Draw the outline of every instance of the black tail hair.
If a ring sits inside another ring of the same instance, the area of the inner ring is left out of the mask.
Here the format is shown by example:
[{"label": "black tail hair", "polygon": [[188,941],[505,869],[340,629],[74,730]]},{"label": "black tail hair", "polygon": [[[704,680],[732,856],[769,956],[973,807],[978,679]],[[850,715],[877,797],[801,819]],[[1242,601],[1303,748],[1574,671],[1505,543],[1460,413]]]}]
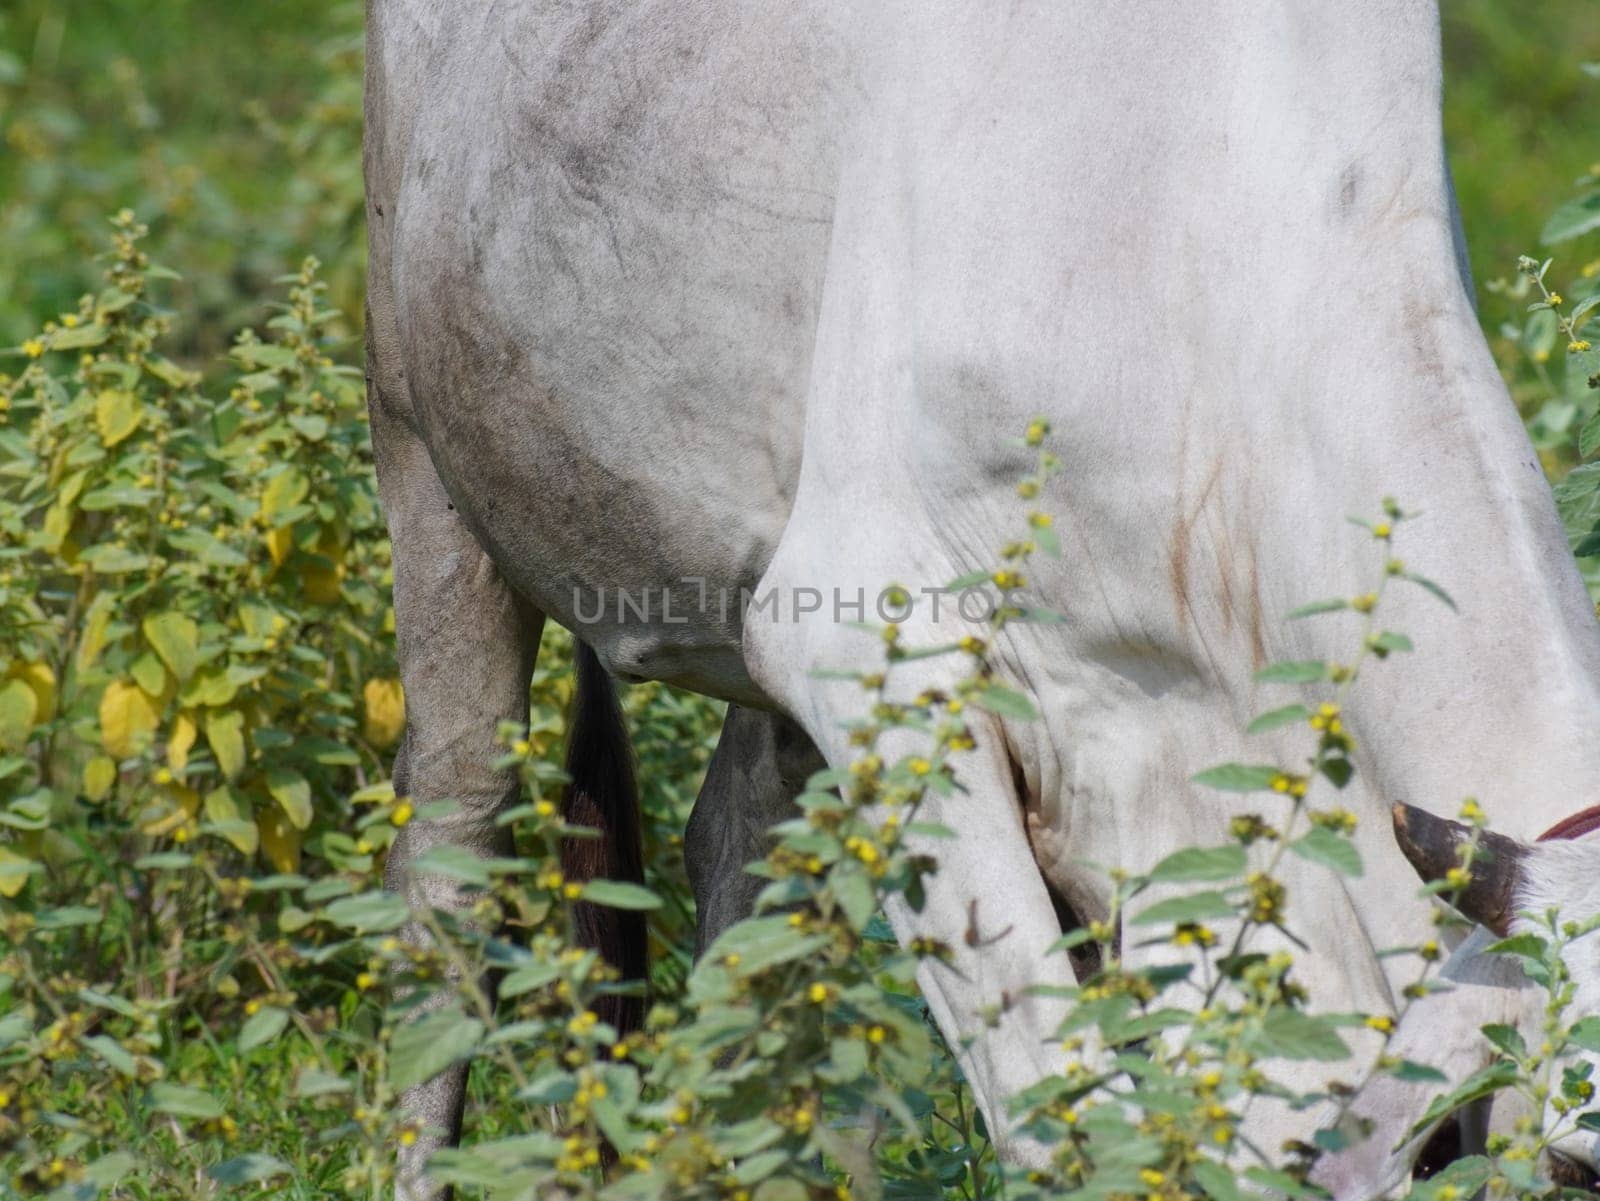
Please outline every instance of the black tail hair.
[{"label": "black tail hair", "polygon": [[[575,653],[577,681],[569,725],[566,761],[569,782],[563,795],[562,814],[568,824],[592,827],[600,832],[600,838],[567,839],[562,850],[563,875],[576,883],[601,878],[644,884],[640,810],[628,734],[613,681],[590,646],[578,641]],[[647,972],[647,932],[643,913],[581,902],[573,907],[578,944],[599,951],[626,981],[644,980]],[[605,995],[596,1004],[597,1015],[623,1035],[641,1026],[646,1002],[642,996]]]}]

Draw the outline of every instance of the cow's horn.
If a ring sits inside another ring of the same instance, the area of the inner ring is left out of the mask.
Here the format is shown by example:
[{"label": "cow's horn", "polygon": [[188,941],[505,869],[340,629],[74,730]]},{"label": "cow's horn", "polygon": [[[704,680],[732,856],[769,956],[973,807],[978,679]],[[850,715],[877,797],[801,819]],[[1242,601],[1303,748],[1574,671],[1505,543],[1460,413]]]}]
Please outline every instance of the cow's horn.
[{"label": "cow's horn", "polygon": [[[1469,881],[1453,894],[1445,894],[1463,915],[1504,937],[1516,912],[1516,897],[1524,848],[1513,839],[1487,831],[1477,831],[1478,848],[1469,871]],[[1401,850],[1422,879],[1429,883],[1444,880],[1449,870],[1461,866],[1461,847],[1473,838],[1475,831],[1467,825],[1433,815],[1409,804],[1396,803],[1392,810],[1395,835]]]}]

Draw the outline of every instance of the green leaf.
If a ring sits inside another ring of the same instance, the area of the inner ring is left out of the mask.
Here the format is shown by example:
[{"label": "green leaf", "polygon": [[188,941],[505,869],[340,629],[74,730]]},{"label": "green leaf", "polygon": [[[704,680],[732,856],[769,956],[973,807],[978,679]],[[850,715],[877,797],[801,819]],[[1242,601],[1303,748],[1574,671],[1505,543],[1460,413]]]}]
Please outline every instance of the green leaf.
[{"label": "green leaf", "polygon": [[1413,1135],[1427,1128],[1437,1121],[1472,1101],[1489,1096],[1503,1088],[1514,1085],[1519,1078],[1520,1070],[1514,1062],[1502,1058],[1475,1073],[1460,1085],[1444,1095],[1435,1097],[1410,1131]]},{"label": "green leaf", "polygon": [[1290,611],[1287,615],[1287,619],[1294,620],[1323,613],[1339,611],[1349,608],[1349,602],[1343,598],[1331,598],[1310,603],[1298,607]]},{"label": "green leaf", "polygon": [[173,389],[189,388],[200,381],[199,373],[187,371],[162,355],[152,354],[145,357],[143,363],[144,368],[153,376]]},{"label": "green leaf", "polygon": [[263,1153],[250,1153],[235,1157],[213,1166],[207,1170],[207,1175],[222,1184],[229,1185],[253,1183],[268,1180],[294,1171],[290,1165],[272,1155]]},{"label": "green leaf", "polygon": [[123,1077],[134,1078],[137,1074],[137,1064],[133,1056],[113,1038],[101,1034],[83,1038],[83,1043],[95,1051],[98,1056]]},{"label": "green leaf", "polygon": [[1270,789],[1273,780],[1282,773],[1276,767],[1268,765],[1247,765],[1229,763],[1202,771],[1192,778],[1195,783],[1223,791],[1238,792],[1249,792]]},{"label": "green leaf", "polygon": [[1401,572],[1400,578],[1417,585],[1423,588],[1453,611],[1457,610],[1456,604],[1451,596],[1441,587],[1430,579],[1411,572]]},{"label": "green leaf", "polygon": [[296,829],[305,830],[310,826],[313,817],[309,784],[301,773],[285,768],[275,768],[268,772],[267,784],[270,795],[278,802]]},{"label": "green leaf", "polygon": [[1580,431],[1578,441],[1580,457],[1587,457],[1600,447],[1600,410],[1595,415],[1585,422]]},{"label": "green leaf", "polygon": [[1430,1066],[1408,1059],[1404,1059],[1383,1070],[1400,1081],[1428,1083],[1448,1083],[1448,1077],[1442,1072]]},{"label": "green leaf", "polygon": [[354,1091],[351,1082],[339,1076],[328,1073],[316,1067],[305,1067],[296,1078],[293,1094],[298,1097],[312,1097],[341,1094]]},{"label": "green leaf", "polygon": [[116,1151],[101,1157],[86,1166],[83,1171],[80,1180],[103,1191],[109,1190],[135,1177],[140,1161],[132,1154],[125,1151]]},{"label": "green leaf", "polygon": [[1591,1016],[1580,1019],[1567,1030],[1567,1041],[1581,1048],[1593,1052],[1600,1053],[1600,1017]]},{"label": "green leaf", "polygon": [[380,891],[370,891],[365,893],[333,901],[324,908],[321,915],[327,920],[361,934],[393,930],[403,924],[409,917],[409,909],[402,898],[392,893]]},{"label": "green leaf", "polygon": [[1325,759],[1320,768],[1321,773],[1337,788],[1342,789],[1348,784],[1354,773],[1354,769],[1349,759],[1341,756],[1336,756]]},{"label": "green leaf", "polygon": [[1305,721],[1311,716],[1310,711],[1305,705],[1293,704],[1258,715],[1245,730],[1249,734],[1260,734],[1287,725]]},{"label": "green leaf", "polygon": [[411,870],[416,876],[428,875],[437,876],[462,884],[480,888],[487,887],[490,881],[488,869],[483,859],[464,847],[445,845],[430,848],[411,862]]},{"label": "green leaf", "polygon": [[1384,631],[1373,637],[1371,645],[1374,649],[1384,653],[1395,652],[1409,652],[1414,650],[1414,646],[1411,640],[1405,635],[1389,631]]},{"label": "green leaf", "polygon": [[198,627],[194,620],[180,613],[166,612],[148,616],[143,620],[142,628],[148,642],[180,683],[186,682],[193,674],[199,664],[198,641]]},{"label": "green leaf", "polygon": [[1236,906],[1221,893],[1214,891],[1205,891],[1159,901],[1130,919],[1130,925],[1178,924],[1231,917],[1237,914]]},{"label": "green leaf", "polygon": [[1286,661],[1271,664],[1255,673],[1256,681],[1264,683],[1309,683],[1322,681],[1327,678],[1328,670],[1327,664],[1322,661]]},{"label": "green leaf", "polygon": [[1348,1058],[1350,1052],[1335,1028],[1327,1019],[1286,1008],[1278,1008],[1267,1012],[1259,1029],[1247,1033],[1243,1040],[1246,1048],[1265,1058],[1334,1062]]},{"label": "green leaf", "polygon": [[148,652],[138,656],[130,666],[130,672],[138,686],[152,697],[159,697],[165,692],[167,681],[166,668],[159,657]]},{"label": "green leaf", "polygon": [[273,1041],[283,1032],[289,1021],[288,1011],[278,1007],[265,1007],[249,1017],[240,1031],[237,1041],[238,1049],[243,1053]]},{"label": "green leaf", "polygon": [[581,899],[593,903],[613,908],[629,910],[652,910],[660,907],[662,900],[655,893],[639,884],[603,879],[593,879],[583,885]]},{"label": "green leaf", "polygon": [[1202,1160],[1194,1164],[1191,1170],[1196,1182],[1200,1184],[1208,1196],[1218,1201],[1246,1201],[1247,1194],[1237,1184],[1233,1172],[1219,1164],[1211,1161]]},{"label": "green leaf", "polygon": [[1485,953],[1514,955],[1540,964],[1544,962],[1548,947],[1544,939],[1534,933],[1521,933],[1495,942],[1484,948]]},{"label": "green leaf", "polygon": [[1518,1058],[1526,1056],[1526,1045],[1521,1035],[1514,1026],[1496,1023],[1483,1026],[1481,1030],[1486,1039],[1495,1047],[1506,1054]]},{"label": "green leaf", "polygon": [[456,1003],[401,1025],[392,1038],[390,1050],[390,1082],[396,1089],[403,1089],[432,1078],[457,1061],[471,1055],[484,1033],[483,1022],[466,1015]]},{"label": "green leaf", "polygon": [[1569,543],[1575,553],[1600,526],[1600,463],[1590,463],[1573,468],[1554,488],[1554,495]]},{"label": "green leaf", "polygon": [[1363,875],[1364,869],[1359,851],[1351,840],[1332,830],[1322,827],[1315,827],[1301,838],[1289,844],[1288,849],[1303,859],[1329,867],[1350,878],[1359,878]]},{"label": "green leaf", "polygon": [[1550,245],[1571,239],[1600,228],[1600,191],[1594,191],[1568,202],[1560,207],[1552,214],[1541,233],[1540,237],[1543,244]]},{"label": "green leaf", "polygon": [[1246,871],[1248,861],[1245,849],[1238,845],[1225,845],[1211,848],[1184,848],[1164,858],[1149,873],[1149,881],[1156,883],[1213,882],[1236,879]]},{"label": "green leaf", "polygon": [[865,928],[877,906],[876,891],[864,868],[853,860],[838,864],[829,874],[829,886],[853,929],[859,931]]},{"label": "green leaf", "polygon": [[157,1082],[150,1087],[149,1096],[152,1108],[159,1112],[181,1117],[209,1120],[221,1117],[224,1111],[220,1102],[200,1089],[168,1082]]},{"label": "green leaf", "polygon": [[973,698],[973,702],[987,711],[1003,717],[1009,717],[1021,720],[1035,720],[1038,714],[1033,702],[1024,694],[1000,685],[990,685]]}]

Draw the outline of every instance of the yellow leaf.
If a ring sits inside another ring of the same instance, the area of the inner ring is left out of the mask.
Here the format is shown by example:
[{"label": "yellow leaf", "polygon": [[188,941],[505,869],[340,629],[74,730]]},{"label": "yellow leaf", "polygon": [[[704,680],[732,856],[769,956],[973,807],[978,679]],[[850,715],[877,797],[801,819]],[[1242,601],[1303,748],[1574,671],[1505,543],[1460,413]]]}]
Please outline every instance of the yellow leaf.
[{"label": "yellow leaf", "polygon": [[107,631],[112,617],[115,599],[112,593],[101,592],[91,604],[85,619],[77,654],[77,671],[81,675],[91,668],[105,646]]},{"label": "yellow leaf", "polygon": [[7,898],[14,898],[20,893],[27,882],[32,864],[30,860],[15,853],[6,847],[0,846],[0,896]]},{"label": "yellow leaf", "polygon": [[293,526],[286,525],[269,530],[266,535],[265,542],[274,565],[279,567],[286,561],[293,547]]},{"label": "yellow leaf", "polygon": [[260,513],[263,518],[270,520],[276,516],[292,509],[300,503],[309,490],[309,481],[297,467],[289,466],[280,471],[267,483],[262,495]]},{"label": "yellow leaf", "polygon": [[169,834],[188,823],[198,815],[201,805],[201,799],[196,791],[185,786],[173,784],[167,786],[165,799],[169,804],[159,811],[159,816],[146,820],[140,827],[141,832],[152,837],[159,837]]},{"label": "yellow leaf", "polygon": [[96,399],[96,422],[103,444],[108,447],[114,446],[138,430],[141,418],[141,404],[133,393],[123,390],[112,389],[101,392]]},{"label": "yellow leaf", "polygon": [[192,676],[199,662],[198,641],[198,626],[194,620],[180,613],[166,612],[147,616],[141,626],[146,639],[160,658],[181,683]]},{"label": "yellow leaf", "polygon": [[27,684],[34,693],[37,703],[35,721],[47,721],[54,713],[56,695],[57,677],[52,667],[48,663],[36,662],[16,665],[9,674]]},{"label": "yellow leaf", "polygon": [[262,851],[275,870],[286,873],[298,870],[300,855],[300,834],[290,823],[281,810],[275,807],[264,806],[256,813],[256,822]]},{"label": "yellow leaf", "polygon": [[113,758],[124,759],[139,753],[148,743],[160,720],[156,700],[133,683],[117,680],[108,684],[102,696],[99,708],[102,745]]},{"label": "yellow leaf", "polygon": [[305,598],[312,603],[327,605],[336,604],[340,600],[343,566],[327,567],[312,564],[300,573]]},{"label": "yellow leaf", "polygon": [[365,713],[363,732],[365,739],[376,747],[385,748],[398,742],[404,730],[405,709],[403,688],[399,680],[391,678],[370,679],[363,687],[363,698]]},{"label": "yellow leaf", "polygon": [[95,756],[86,763],[83,770],[83,792],[90,801],[99,802],[109,795],[116,782],[118,774],[116,762],[107,756]]},{"label": "yellow leaf", "polygon": [[180,772],[186,767],[189,754],[197,739],[197,727],[193,718],[185,713],[180,713],[175,720],[167,742],[166,755],[169,766],[175,771]]},{"label": "yellow leaf", "polygon": [[0,685],[0,751],[20,752],[25,746],[38,714],[37,698],[28,684],[19,679],[11,679]]},{"label": "yellow leaf", "polygon": [[58,501],[47,510],[42,526],[45,550],[59,553],[71,530],[75,519],[77,510],[72,505]]},{"label": "yellow leaf", "polygon": [[246,762],[246,750],[243,732],[243,715],[235,710],[210,715],[206,718],[205,725],[206,735],[219,767],[226,779],[233,780],[243,769]]},{"label": "yellow leaf", "polygon": [[204,801],[205,814],[208,820],[216,825],[224,838],[243,854],[250,855],[255,853],[260,843],[259,829],[255,823],[245,818],[232,789],[222,786],[207,794]]}]

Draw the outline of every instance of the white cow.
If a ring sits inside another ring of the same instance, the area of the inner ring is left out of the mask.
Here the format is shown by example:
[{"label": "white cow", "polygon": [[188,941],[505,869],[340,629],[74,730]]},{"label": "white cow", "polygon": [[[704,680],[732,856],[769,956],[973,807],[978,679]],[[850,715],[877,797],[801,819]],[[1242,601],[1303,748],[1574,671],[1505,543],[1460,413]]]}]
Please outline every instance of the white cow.
[{"label": "white cow", "polygon": [[[1426,937],[1429,920],[1386,818],[1391,797],[1449,811],[1473,791],[1499,828],[1525,841],[1588,802],[1600,774],[1600,640],[1541,473],[1476,324],[1441,138],[1439,37],[1433,0],[1251,0],[965,3],[954,0],[524,0],[370,0],[367,133],[372,430],[394,545],[396,606],[409,726],[397,780],[418,799],[458,798],[457,819],[409,826],[390,863],[394,884],[449,902],[404,865],[439,840],[490,850],[511,782],[488,769],[496,723],[525,713],[527,679],[546,617],[572,628],[612,674],[682,684],[736,703],[689,851],[713,931],[749,902],[736,872],[817,752],[840,765],[861,691],[813,677],[816,665],[860,665],[875,652],[831,601],[955,578],[1013,535],[1017,460],[1002,442],[1043,413],[1060,433],[1066,470],[1040,506],[1056,514],[1066,556],[1033,582],[1068,622],[1008,628],[994,655],[1043,720],[981,719],[961,774],[969,793],[931,815],[957,832],[921,913],[892,912],[896,932],[955,945],[957,971],[925,974],[923,988],[1008,1156],[1037,1153],[1006,1136],[1005,1098],[1061,1066],[1054,1002],[1023,1000],[992,1030],[976,1016],[1005,992],[1069,980],[1051,892],[1087,920],[1105,913],[1107,883],[1081,861],[1145,867],[1176,847],[1223,840],[1230,806],[1187,782],[1197,766],[1304,753],[1293,732],[1244,742],[1242,724],[1276,699],[1252,680],[1264,661],[1345,653],[1354,629],[1336,618],[1285,626],[1280,615],[1305,600],[1348,593],[1375,562],[1371,539],[1339,521],[1393,491],[1426,512],[1407,551],[1460,600],[1457,617],[1420,592],[1396,595],[1389,620],[1420,647],[1403,671],[1384,667],[1358,686],[1347,722],[1359,743],[1362,885],[1291,862],[1290,893],[1328,935],[1303,970],[1320,1007],[1389,1009],[1397,982],[1375,949]],[[627,852],[626,819],[603,776],[617,762],[601,672],[592,669],[577,771],[587,815],[612,825],[609,868]],[[1600,847],[1544,848],[1540,893],[1586,905]],[[408,1098],[448,1137],[459,1119],[458,1072]],[[921,607],[905,629],[911,643],[947,638],[960,616]],[[962,941],[972,900],[1013,927],[1005,939]],[[653,608],[590,619],[598,599],[650,589]],[[1354,1162],[1329,1167],[1354,1192],[1392,1165]],[[779,620],[718,599],[777,593]],[[915,684],[948,686],[960,665],[929,659]],[[1413,1098],[1374,1098],[1389,1118],[1416,1112]],[[1429,1005],[1447,1025],[1466,1010],[1448,998]],[[1592,1164],[1588,1135],[1566,1149]]]}]

